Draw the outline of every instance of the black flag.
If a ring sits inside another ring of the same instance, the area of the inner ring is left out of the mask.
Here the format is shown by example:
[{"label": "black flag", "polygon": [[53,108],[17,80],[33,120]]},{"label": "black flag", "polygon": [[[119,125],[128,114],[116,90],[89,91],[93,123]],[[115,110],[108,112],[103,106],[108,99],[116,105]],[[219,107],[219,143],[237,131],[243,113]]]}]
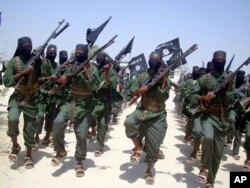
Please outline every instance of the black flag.
[{"label": "black flag", "polygon": [[163,57],[176,52],[180,50],[180,47],[179,38],[175,38],[177,39],[174,39],[165,43],[161,44],[156,47],[155,51],[159,51],[161,53],[162,57]]},{"label": "black flag", "polygon": [[133,75],[137,75],[145,71],[147,71],[148,67],[144,54],[143,53],[139,55],[135,57],[134,57],[128,62],[128,66],[130,71],[130,75],[133,76]]},{"label": "black flag", "polygon": [[87,31],[86,36],[86,40],[90,47],[91,49],[93,45],[97,39],[99,35],[107,24],[111,18],[111,17],[107,20],[101,25],[97,28],[96,29],[92,29],[88,28]]},{"label": "black flag", "polygon": [[124,57],[125,57],[126,54],[131,53],[131,52],[133,45],[134,37],[133,37],[126,46],[126,47],[123,48],[115,58],[115,60],[119,60],[118,61]]}]

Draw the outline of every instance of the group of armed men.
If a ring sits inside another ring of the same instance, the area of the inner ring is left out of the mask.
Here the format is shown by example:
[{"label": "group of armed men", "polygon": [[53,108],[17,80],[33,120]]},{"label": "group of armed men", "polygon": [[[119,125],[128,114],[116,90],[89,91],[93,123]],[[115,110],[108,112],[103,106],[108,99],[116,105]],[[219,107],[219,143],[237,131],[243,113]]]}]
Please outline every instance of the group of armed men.
[{"label": "group of armed men", "polygon": [[[222,51],[214,52],[212,61],[208,62],[206,68],[197,66],[194,66],[192,72],[181,76],[179,82],[179,89],[174,99],[177,110],[180,114],[186,116],[187,122],[185,129],[185,141],[193,144],[193,149],[187,161],[188,163],[193,164],[197,159],[200,160],[200,172],[198,176],[199,181],[206,182],[212,187],[220,164],[223,153],[225,147],[230,149],[232,145],[232,155],[235,160],[240,160],[239,151],[241,144],[242,135],[245,134],[245,140],[243,146],[246,152],[246,158],[242,170],[250,172],[250,86],[250,77],[244,70],[238,70],[233,73],[230,71],[224,71],[224,67],[226,62],[226,52]],[[235,78],[231,79],[224,87],[219,90],[216,90],[226,77],[231,74],[235,74]]]},{"label": "group of armed men", "polygon": [[[87,154],[87,139],[95,134],[97,138],[94,156],[99,157],[103,154],[105,137],[112,114],[115,121],[117,115],[123,99],[120,93],[122,88],[119,79],[120,65],[104,52],[97,54],[95,62],[87,62],[89,54],[89,45],[77,44],[74,53],[74,58],[69,58],[66,50],[59,51],[59,63],[55,62],[57,54],[57,47],[51,44],[47,47],[46,52],[31,65],[25,66],[32,55],[32,40],[28,37],[18,38],[18,44],[14,56],[8,63],[3,78],[4,86],[16,88],[9,99],[8,108],[8,129],[7,133],[13,144],[9,157],[10,162],[15,162],[21,149],[17,139],[19,132],[19,119],[22,111],[24,123],[23,135],[27,153],[24,159],[24,165],[27,170],[34,167],[32,152],[37,149],[44,123],[46,135],[42,140],[42,144],[47,145],[52,141],[56,154],[51,160],[52,166],[58,166],[62,161],[61,159],[67,155],[65,148],[65,131],[68,125],[73,125],[76,141],[75,154],[76,166],[75,170],[77,178],[84,176],[84,167],[83,163]],[[200,172],[197,178],[208,187],[213,187],[223,152],[225,136],[229,145],[235,135],[235,156],[238,152],[239,142],[243,128],[237,125],[244,125],[246,140],[244,145],[247,156],[243,169],[250,171],[250,122],[248,112],[235,110],[233,105],[242,98],[250,96],[250,89],[245,87],[239,96],[237,90],[244,82],[244,71],[239,71],[235,81],[229,83],[218,93],[212,92],[219,84],[218,80],[221,75],[225,75],[224,68],[227,54],[223,51],[216,51],[213,55],[211,64],[213,68],[207,69],[207,73],[201,74],[199,67],[194,67],[193,74],[181,84],[180,88],[184,101],[183,107],[187,110],[186,114],[189,119],[185,138],[194,140],[194,149],[188,161],[192,163],[200,154],[201,158]],[[125,98],[142,97],[135,110],[127,116],[124,122],[126,135],[134,145],[130,159],[131,163],[136,164],[140,161],[143,152],[146,153],[146,161],[145,183],[154,185],[154,165],[159,158],[165,158],[159,146],[163,143],[168,126],[165,102],[168,100],[171,86],[171,81],[167,73],[152,87],[148,88],[144,81],[156,74],[162,65],[163,60],[160,51],[154,51],[149,54],[148,70],[140,74],[128,84]],[[200,151],[200,143],[202,146]]]}]

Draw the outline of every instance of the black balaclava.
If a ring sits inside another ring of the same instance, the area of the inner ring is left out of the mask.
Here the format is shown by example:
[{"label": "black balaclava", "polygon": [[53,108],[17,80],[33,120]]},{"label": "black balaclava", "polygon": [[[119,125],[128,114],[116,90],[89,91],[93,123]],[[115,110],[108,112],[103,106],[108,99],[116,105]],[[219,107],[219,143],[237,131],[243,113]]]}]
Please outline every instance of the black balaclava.
[{"label": "black balaclava", "polygon": [[193,67],[192,76],[194,80],[198,79],[198,78],[200,75],[200,70],[199,66],[195,66]]},{"label": "black balaclava", "polygon": [[107,59],[107,55],[105,53],[101,53],[97,55],[96,60],[97,63],[99,67],[99,69],[102,69],[103,67],[106,63]]},{"label": "black balaclava", "polygon": [[[151,52],[149,59],[148,64],[149,64],[149,68],[154,70],[155,71],[156,71],[160,68],[161,64],[161,60],[162,58],[160,52],[156,51],[152,52]],[[159,61],[152,59],[150,59],[151,56],[154,55],[155,54],[160,57],[160,60]]]},{"label": "black balaclava", "polygon": [[18,56],[22,56],[23,57],[27,60],[30,58],[31,54],[32,46],[32,42],[30,38],[28,37],[21,37],[23,38],[19,38],[18,41],[18,45],[14,55],[14,57]]},{"label": "black balaclava", "polygon": [[59,52],[59,63],[62,64],[68,60],[68,56],[67,51],[63,50]]},{"label": "black balaclava", "polygon": [[224,67],[226,62],[226,52],[222,51],[217,51],[215,52],[214,52],[212,61],[213,63],[214,70],[218,72],[219,73],[223,72],[224,71]]},{"label": "black balaclava", "polygon": [[207,64],[206,72],[208,73],[212,71],[214,69],[212,61],[209,61]]},{"label": "black balaclava", "polygon": [[55,45],[51,44],[47,47],[46,56],[46,58],[50,60],[52,62],[54,62],[57,54],[57,47]]},{"label": "black balaclava", "polygon": [[244,82],[245,75],[245,71],[241,70],[240,69],[237,73],[236,78],[236,88],[239,88]]},{"label": "black balaclava", "polygon": [[75,53],[75,57],[77,62],[79,63],[83,63],[86,59],[87,61],[88,55],[88,45],[81,44],[77,44],[76,47],[76,51],[79,50],[80,50],[84,53],[79,54]]}]

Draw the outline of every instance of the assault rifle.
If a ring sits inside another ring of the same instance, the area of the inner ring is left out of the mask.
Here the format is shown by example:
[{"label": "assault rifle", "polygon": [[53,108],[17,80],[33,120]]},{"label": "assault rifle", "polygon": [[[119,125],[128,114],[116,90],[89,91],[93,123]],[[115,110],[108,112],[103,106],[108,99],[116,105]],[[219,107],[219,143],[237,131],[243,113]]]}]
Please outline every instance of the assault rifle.
[{"label": "assault rifle", "polygon": [[132,98],[129,102],[129,105],[131,105],[142,95],[155,85],[156,85],[161,78],[165,75],[169,74],[169,72],[174,68],[172,67],[176,67],[177,64],[184,59],[198,48],[197,45],[198,44],[193,44],[190,48],[183,53],[182,53],[177,57],[173,59],[173,62],[170,62],[168,66],[167,67],[163,66],[160,67],[157,73],[153,77],[149,77],[143,81],[143,83],[141,87],[132,94]]},{"label": "assault rifle", "polygon": [[[250,62],[250,56],[246,61],[241,64],[234,72],[229,75],[225,77],[224,75],[219,78],[218,81],[219,84],[217,88],[213,91],[212,92],[216,95],[222,90],[230,83],[233,81],[237,73],[244,65],[247,66]],[[198,99],[200,100],[200,104],[195,108],[193,109],[191,113],[192,115],[196,114],[196,113],[204,110],[204,101],[209,101],[211,100],[210,96],[204,95],[206,96],[202,96]]]},{"label": "assault rifle", "polygon": [[[222,77],[221,81],[215,90],[211,92],[213,92],[216,95],[222,90],[230,83],[233,82],[234,79],[238,72],[243,66],[247,66],[250,62],[250,57],[245,61],[232,73],[225,77]],[[202,95],[201,100],[204,100],[209,101],[209,97],[208,99],[207,96],[203,96]]]},{"label": "assault rifle", "polygon": [[[26,68],[30,66],[34,66],[35,62],[39,59],[42,54],[43,56],[44,50],[48,44],[49,44],[50,40],[54,39],[64,31],[69,25],[69,23],[67,23],[58,31],[57,31],[61,26],[64,22],[65,20],[63,19],[59,24],[58,26],[52,33],[42,46],[41,46],[37,49],[33,50],[32,54],[31,54],[32,56],[25,65],[25,69]],[[25,75],[19,79],[15,87],[17,87],[23,79]]]},{"label": "assault rifle", "polygon": [[[112,38],[105,44],[94,52],[88,59],[84,61],[78,69],[74,72],[66,76],[67,77],[67,81],[68,81],[77,75],[81,72],[82,72],[82,71],[86,65],[87,64],[89,64],[93,58],[103,51],[105,49],[114,43],[115,41],[114,42],[115,38],[119,35],[116,35]],[[61,85],[55,85],[48,93],[49,95],[54,94],[58,91],[63,87],[63,84],[59,84]]]}]

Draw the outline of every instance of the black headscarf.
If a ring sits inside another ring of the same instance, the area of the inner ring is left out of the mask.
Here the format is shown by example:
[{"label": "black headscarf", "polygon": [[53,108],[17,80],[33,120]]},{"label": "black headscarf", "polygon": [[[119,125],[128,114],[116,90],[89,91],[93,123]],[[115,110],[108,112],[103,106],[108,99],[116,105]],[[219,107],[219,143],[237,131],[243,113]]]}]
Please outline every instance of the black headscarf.
[{"label": "black headscarf", "polygon": [[88,45],[81,44],[77,44],[76,47],[76,52],[78,50],[82,50],[83,52],[84,53],[79,56],[78,57],[76,53],[75,55],[77,62],[81,63],[88,58],[88,54],[89,50],[88,49]]},{"label": "black headscarf", "polygon": [[[22,37],[18,39],[18,45],[13,57],[19,56],[23,56],[28,59],[30,56],[30,55],[32,48],[32,42],[30,38],[28,37]],[[28,49],[23,46],[28,44],[29,45],[31,45],[31,49]]]},{"label": "black headscarf", "polygon": [[65,62],[66,60],[67,62],[68,56],[67,51],[63,50],[59,52],[59,63],[61,64]]},{"label": "black headscarf", "polygon": [[[57,54],[56,55],[57,51],[57,47],[55,45],[51,44],[47,47],[46,55],[47,59],[48,59],[52,62],[54,62],[55,59]],[[51,53],[49,52],[51,49],[55,49],[55,54],[53,53],[49,54]]]},{"label": "black headscarf", "polygon": [[[224,67],[226,62],[226,52],[219,50],[221,51],[218,51],[214,52],[212,61],[213,63],[214,70],[218,71],[216,72],[220,72],[224,71]],[[218,61],[217,59],[218,57],[221,57],[225,60],[223,61]]]}]

